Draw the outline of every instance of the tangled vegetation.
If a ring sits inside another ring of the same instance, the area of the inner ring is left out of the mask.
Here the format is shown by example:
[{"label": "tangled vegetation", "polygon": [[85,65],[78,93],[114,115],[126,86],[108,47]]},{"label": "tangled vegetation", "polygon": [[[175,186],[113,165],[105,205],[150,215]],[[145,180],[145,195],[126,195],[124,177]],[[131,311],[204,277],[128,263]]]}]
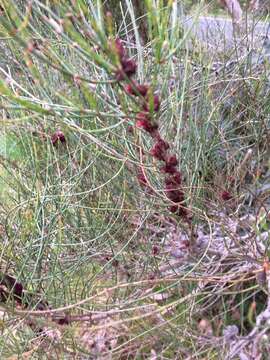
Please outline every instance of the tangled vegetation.
[{"label": "tangled vegetation", "polygon": [[138,22],[135,2],[127,0],[121,14],[121,21],[116,23],[111,11],[98,0],[25,1],[3,0],[0,21],[1,51],[0,70],[0,96],[1,118],[0,141],[0,230],[1,239],[0,300],[1,329],[0,358],[8,359],[267,359],[270,346],[269,197],[270,56],[267,38],[243,35],[228,48],[221,45],[213,51],[192,34],[179,19],[179,9],[176,1],[144,1],[144,33]]}]

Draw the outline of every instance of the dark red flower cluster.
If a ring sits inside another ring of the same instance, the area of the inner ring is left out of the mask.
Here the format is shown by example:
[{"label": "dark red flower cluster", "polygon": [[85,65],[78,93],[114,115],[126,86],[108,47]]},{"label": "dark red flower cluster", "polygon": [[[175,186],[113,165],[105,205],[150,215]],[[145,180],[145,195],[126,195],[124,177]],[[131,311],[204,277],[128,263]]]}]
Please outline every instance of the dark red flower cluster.
[{"label": "dark red flower cluster", "polygon": [[173,155],[169,155],[167,159],[166,160],[166,165],[173,167],[177,166],[178,165],[178,161],[176,156],[175,154]]},{"label": "dark red flower cluster", "polygon": [[125,77],[130,77],[136,73],[137,66],[136,62],[132,59],[127,57],[127,55],[124,47],[121,40],[120,39],[116,39],[114,43],[114,49],[119,58],[121,66],[116,72],[116,78],[119,82],[120,81],[125,79]]},{"label": "dark red flower cluster", "polygon": [[143,103],[143,107],[144,111],[149,112],[151,111],[158,112],[160,108],[160,100],[158,95],[154,95],[154,96],[149,93],[149,86],[145,84],[139,84],[132,80],[131,84],[126,85],[125,87],[125,91],[129,94],[135,96],[141,96],[145,98],[144,102]]},{"label": "dark red flower cluster", "polygon": [[182,177],[180,172],[178,171],[174,171],[176,172],[170,175],[166,178],[165,179],[165,185],[166,185],[168,189],[175,189],[179,187],[181,185],[182,181]]},{"label": "dark red flower cluster", "polygon": [[150,154],[154,157],[159,160],[164,161],[166,160],[166,155],[167,151],[169,148],[169,144],[165,141],[163,139],[159,138],[150,151]]},{"label": "dark red flower cluster", "polygon": [[170,211],[173,213],[177,213],[179,216],[186,217],[187,213],[187,210],[182,206],[184,202],[185,198],[183,189],[182,188],[182,178],[181,173],[177,170],[172,171],[172,169],[170,169],[169,174],[165,179],[165,193],[169,200],[176,204],[170,207]]},{"label": "dark red flower cluster", "polygon": [[123,58],[121,61],[122,68],[117,71],[117,75],[116,76],[117,80],[122,80],[125,78],[125,74],[127,77],[131,77],[136,72],[137,66],[134,60],[130,59]]},{"label": "dark red flower cluster", "polygon": [[137,128],[141,128],[152,135],[153,136],[155,136],[155,134],[158,128],[158,124],[155,123],[151,121],[151,119],[148,114],[149,113],[143,112],[141,112],[137,114],[136,119],[136,126]]},{"label": "dark red flower cluster", "polygon": [[226,190],[221,193],[221,197],[223,201],[228,201],[232,199],[232,195],[227,191]]},{"label": "dark red flower cluster", "polygon": [[[138,84],[135,80],[130,80],[129,84],[126,85],[124,89],[130,95],[143,97],[141,105],[142,107],[140,112],[136,116],[136,127],[142,129],[148,133],[156,141],[149,153],[156,159],[163,162],[164,164],[160,169],[161,172],[166,174],[165,183],[165,193],[167,197],[173,205],[169,208],[171,212],[176,214],[188,221],[188,213],[186,209],[183,205],[185,201],[184,191],[182,187],[182,180],[181,173],[177,170],[178,162],[176,154],[169,153],[170,145],[160,136],[158,124],[153,119],[153,112],[158,112],[160,108],[160,99],[158,95],[154,95],[150,90],[149,85],[143,84]],[[121,81],[127,77],[130,78],[136,71],[137,67],[135,62],[127,57],[122,43],[120,39],[115,39],[115,50],[119,58],[122,67],[116,71],[116,80]],[[139,167],[137,175],[139,183],[143,186],[149,186],[142,168]]]},{"label": "dark red flower cluster", "polygon": [[[138,84],[135,80],[130,80],[130,83],[125,86],[125,91],[129,94],[133,96],[140,96],[144,98],[142,104],[142,111],[137,114],[136,119],[136,127],[140,128],[144,130],[149,133],[154,138],[158,129],[158,124],[154,123],[150,115],[150,111],[158,111],[160,107],[160,100],[158,95],[152,95],[149,91],[149,86],[146,84]],[[137,69],[137,66],[135,61],[127,57],[125,49],[120,39],[116,39],[114,42],[114,49],[120,61],[121,66],[116,72],[116,79],[119,81],[123,81],[126,77],[130,78],[133,74],[134,75]]]},{"label": "dark red flower cluster", "polygon": [[176,156],[175,154],[173,155],[168,155],[165,160],[165,164],[162,168],[161,166],[161,172],[166,173],[173,174],[177,171],[176,166],[178,165],[178,161]]},{"label": "dark red flower cluster", "polygon": [[145,97],[149,89],[149,86],[147,85],[142,84],[142,85],[135,83],[137,82],[132,82],[132,83],[125,86],[125,91],[129,94],[135,96],[137,96],[142,95],[140,96]]},{"label": "dark red flower cluster", "polygon": [[159,134],[155,138],[156,142],[150,151],[150,154],[158,160],[165,163],[160,169],[161,172],[167,174],[167,176],[165,179],[165,193],[168,199],[175,204],[168,209],[173,213],[174,213],[188,220],[188,214],[187,210],[183,205],[185,199],[184,192],[182,186],[182,178],[181,173],[177,170],[178,160],[176,154],[170,154],[169,151],[170,147],[168,143],[162,139]]},{"label": "dark red flower cluster", "polygon": [[51,141],[54,146],[56,146],[59,141],[62,143],[65,143],[66,141],[66,140],[65,136],[63,132],[59,130],[57,130],[51,137]]},{"label": "dark red flower cluster", "polygon": [[152,253],[155,257],[156,256],[159,254],[160,250],[158,246],[157,245],[153,245],[152,249]]},{"label": "dark red flower cluster", "polygon": [[175,185],[169,185],[165,183],[165,192],[168,198],[169,199],[173,202],[176,203],[180,203],[184,201],[184,193],[182,189],[181,188],[181,184]]}]

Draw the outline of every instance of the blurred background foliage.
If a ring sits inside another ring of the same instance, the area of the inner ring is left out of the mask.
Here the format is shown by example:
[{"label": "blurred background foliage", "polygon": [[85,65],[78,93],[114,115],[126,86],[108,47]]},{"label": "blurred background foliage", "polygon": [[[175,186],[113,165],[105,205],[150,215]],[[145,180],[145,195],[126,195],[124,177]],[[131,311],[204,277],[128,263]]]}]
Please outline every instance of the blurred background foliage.
[{"label": "blurred background foliage", "polygon": [[[203,1],[191,0],[185,0],[183,1],[178,1],[178,10],[179,14],[187,13],[198,12],[205,16],[209,15],[218,16],[227,16],[228,14],[220,0],[207,0]],[[121,24],[123,20],[123,14],[127,24],[131,22],[130,16],[127,7],[128,0],[106,0],[104,3],[105,10],[112,13],[115,23],[117,29],[121,28]],[[148,41],[147,36],[148,31],[147,28],[147,23],[145,15],[147,11],[145,4],[146,3],[139,0],[132,0],[131,3],[136,15],[136,19],[141,37],[144,42]],[[269,16],[270,12],[270,0],[261,0],[259,3],[259,8],[254,13],[254,15],[260,18]],[[250,10],[251,1],[239,0],[241,7],[244,12]],[[159,3],[161,7],[166,6],[173,1],[167,0],[160,0]]]},{"label": "blurred background foliage", "polygon": [[[185,11],[191,11],[199,6],[205,6],[205,11],[214,14],[218,14],[224,11],[220,0],[207,0],[203,1],[193,0],[185,0],[183,1],[178,1],[179,6],[185,9]],[[112,11],[116,19],[118,18],[121,19],[121,7],[125,9],[126,7],[126,1],[124,0],[118,1],[120,0],[108,0],[104,2],[104,3],[107,10]],[[270,10],[270,0],[259,0],[259,6],[258,15],[263,15],[265,16],[269,14]],[[137,11],[141,17],[144,13],[144,6],[142,1],[138,0],[133,0],[132,2],[134,7]],[[243,10],[244,11],[249,8],[251,1],[243,0],[238,0]],[[165,7],[169,0],[163,0],[159,2],[162,2]]]}]

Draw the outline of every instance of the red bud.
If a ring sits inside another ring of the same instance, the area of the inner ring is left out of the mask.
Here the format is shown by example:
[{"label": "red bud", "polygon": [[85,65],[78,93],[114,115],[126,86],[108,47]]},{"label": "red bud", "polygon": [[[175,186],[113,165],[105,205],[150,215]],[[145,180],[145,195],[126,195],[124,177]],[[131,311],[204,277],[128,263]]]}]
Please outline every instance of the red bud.
[{"label": "red bud", "polygon": [[57,130],[51,137],[52,144],[55,146],[56,146],[59,140],[61,143],[65,143],[66,141],[66,140],[65,136],[63,132],[59,130]]},{"label": "red bud", "polygon": [[170,155],[166,160],[166,165],[171,166],[176,166],[178,165],[178,161],[176,155],[174,154],[175,155]]},{"label": "red bud", "polygon": [[232,195],[227,191],[223,191],[221,194],[221,196],[222,200],[227,201],[231,199],[232,199]]}]

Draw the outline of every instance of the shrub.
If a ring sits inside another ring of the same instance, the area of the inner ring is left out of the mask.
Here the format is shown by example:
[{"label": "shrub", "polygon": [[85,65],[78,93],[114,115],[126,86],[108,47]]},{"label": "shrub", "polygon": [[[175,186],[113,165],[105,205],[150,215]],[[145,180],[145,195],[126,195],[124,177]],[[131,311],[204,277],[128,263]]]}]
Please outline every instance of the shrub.
[{"label": "shrub", "polygon": [[268,256],[269,223],[265,185],[268,174],[269,87],[266,61],[251,67],[249,54],[238,57],[233,53],[226,59],[222,51],[211,54],[197,45],[190,48],[189,35],[177,20],[177,2],[144,2],[147,12],[147,47],[141,44],[136,21],[136,10],[131,2],[127,1],[130,22],[124,19],[116,35],[112,14],[102,8],[100,1],[59,1],[51,5],[36,0],[18,5],[16,1],[4,1],[0,30],[5,42],[0,82],[3,132],[8,147],[1,155],[1,264],[0,293],[2,316],[1,354],[5,359],[12,356],[101,358],[153,358],[158,356],[175,359],[222,357],[225,350],[228,356],[262,349],[267,327],[262,321],[268,316],[269,261]]}]

